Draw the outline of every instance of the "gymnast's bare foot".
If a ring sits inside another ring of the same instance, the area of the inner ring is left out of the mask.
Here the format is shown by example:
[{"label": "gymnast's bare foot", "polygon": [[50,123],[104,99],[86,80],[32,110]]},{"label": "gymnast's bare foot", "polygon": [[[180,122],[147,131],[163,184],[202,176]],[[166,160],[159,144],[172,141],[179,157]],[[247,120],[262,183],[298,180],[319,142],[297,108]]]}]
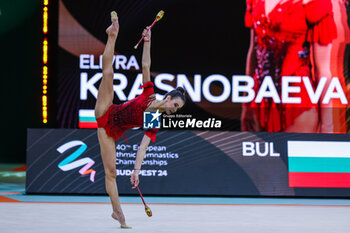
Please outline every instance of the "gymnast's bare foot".
[{"label": "gymnast's bare foot", "polygon": [[111,216],[121,224],[121,226],[119,227],[126,229],[130,229],[133,227],[126,225],[125,220],[125,218],[122,212],[117,213],[120,215],[118,216],[116,212],[113,212]]},{"label": "gymnast's bare foot", "polygon": [[109,36],[113,37],[117,37],[118,35],[119,29],[119,25],[117,13],[114,11],[112,12],[111,13],[111,19],[112,23],[106,30],[106,32]]}]

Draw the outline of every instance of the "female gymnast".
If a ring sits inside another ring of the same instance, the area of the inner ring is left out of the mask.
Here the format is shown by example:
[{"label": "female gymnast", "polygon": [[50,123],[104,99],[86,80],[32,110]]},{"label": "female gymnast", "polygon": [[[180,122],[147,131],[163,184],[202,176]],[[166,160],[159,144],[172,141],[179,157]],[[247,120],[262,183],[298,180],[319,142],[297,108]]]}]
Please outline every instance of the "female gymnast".
[{"label": "female gymnast", "polygon": [[[246,73],[254,78],[255,84],[254,88],[257,92],[265,76],[270,76],[273,80],[281,97],[282,80],[289,76],[302,77],[309,77],[316,90],[316,83],[323,77],[327,77],[327,87],[332,77],[330,67],[332,42],[337,37],[336,26],[334,20],[331,0],[247,0],[247,8],[245,20],[246,26],[251,28],[251,41],[247,59]],[[260,103],[243,104],[241,120],[242,124],[242,130],[249,131],[288,132],[313,133],[317,132],[326,133],[333,133],[333,121],[332,104],[315,104],[310,101],[306,88],[296,81],[292,87],[300,90],[301,104],[291,103],[276,103],[266,98]]]},{"label": "female gymnast", "polygon": [[[112,65],[115,45],[119,30],[118,18],[115,12],[111,13],[112,19],[112,24],[107,28],[108,40],[103,54],[102,63],[103,75],[101,83],[99,87],[97,101],[95,107],[95,115],[98,125],[98,137],[105,173],[105,183],[107,192],[111,200],[113,210],[112,217],[121,223],[121,228],[128,228],[121,206],[116,181],[116,150],[115,141],[129,129],[135,127],[141,127],[143,124],[143,111],[155,111],[164,112],[168,114],[174,113],[184,105],[185,101],[184,89],[180,87],[166,94],[164,99],[160,101],[156,100],[153,88],[153,84],[150,80],[150,70],[151,60],[150,56],[151,34],[149,27],[143,31],[144,41],[142,60],[143,86],[143,93],[139,96],[125,103],[117,105],[112,103],[114,95],[113,86],[113,78],[114,74]],[[134,189],[139,183],[139,174],[146,150],[151,140],[154,142],[157,130],[146,130],[137,153],[133,172],[130,179]]]}]

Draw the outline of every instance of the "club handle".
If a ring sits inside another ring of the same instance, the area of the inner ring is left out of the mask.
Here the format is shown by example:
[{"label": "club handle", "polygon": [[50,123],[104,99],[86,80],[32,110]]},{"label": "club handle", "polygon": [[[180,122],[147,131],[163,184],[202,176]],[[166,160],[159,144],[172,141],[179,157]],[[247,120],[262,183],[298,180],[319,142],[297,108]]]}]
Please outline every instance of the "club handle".
[{"label": "club handle", "polygon": [[[135,44],[134,49],[137,49],[138,46],[144,38],[144,36],[143,34],[141,38],[136,45]],[[153,26],[154,26],[157,21],[158,20],[154,20],[154,21],[150,26],[148,30],[151,30]]]},{"label": "club handle", "polygon": [[147,206],[142,195],[140,190],[138,186],[136,186],[136,187],[143,202],[145,206]]}]

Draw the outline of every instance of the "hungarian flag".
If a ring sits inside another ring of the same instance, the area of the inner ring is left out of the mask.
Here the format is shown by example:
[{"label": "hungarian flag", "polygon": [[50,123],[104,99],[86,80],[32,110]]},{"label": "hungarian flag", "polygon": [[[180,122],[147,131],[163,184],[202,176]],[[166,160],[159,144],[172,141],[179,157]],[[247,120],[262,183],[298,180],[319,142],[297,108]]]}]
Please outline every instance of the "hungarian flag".
[{"label": "hungarian flag", "polygon": [[96,122],[94,110],[86,109],[80,109],[79,112],[79,128],[97,128],[97,122]]},{"label": "hungarian flag", "polygon": [[289,187],[310,187],[333,188],[350,188],[350,142],[330,141],[288,141],[288,159],[289,181]]}]

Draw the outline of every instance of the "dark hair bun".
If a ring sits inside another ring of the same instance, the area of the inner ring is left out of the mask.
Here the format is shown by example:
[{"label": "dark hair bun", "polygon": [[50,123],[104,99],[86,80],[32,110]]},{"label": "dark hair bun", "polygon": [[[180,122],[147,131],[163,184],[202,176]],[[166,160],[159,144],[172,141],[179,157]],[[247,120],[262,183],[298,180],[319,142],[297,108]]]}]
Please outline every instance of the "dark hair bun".
[{"label": "dark hair bun", "polygon": [[185,94],[185,89],[182,87],[178,87],[175,89],[181,92],[181,94],[185,95],[183,94]]},{"label": "dark hair bun", "polygon": [[166,96],[170,96],[172,98],[170,99],[176,98],[178,97],[182,99],[185,104],[186,99],[185,94],[185,89],[182,87],[177,87],[177,88],[165,94],[164,99],[168,97]]}]

